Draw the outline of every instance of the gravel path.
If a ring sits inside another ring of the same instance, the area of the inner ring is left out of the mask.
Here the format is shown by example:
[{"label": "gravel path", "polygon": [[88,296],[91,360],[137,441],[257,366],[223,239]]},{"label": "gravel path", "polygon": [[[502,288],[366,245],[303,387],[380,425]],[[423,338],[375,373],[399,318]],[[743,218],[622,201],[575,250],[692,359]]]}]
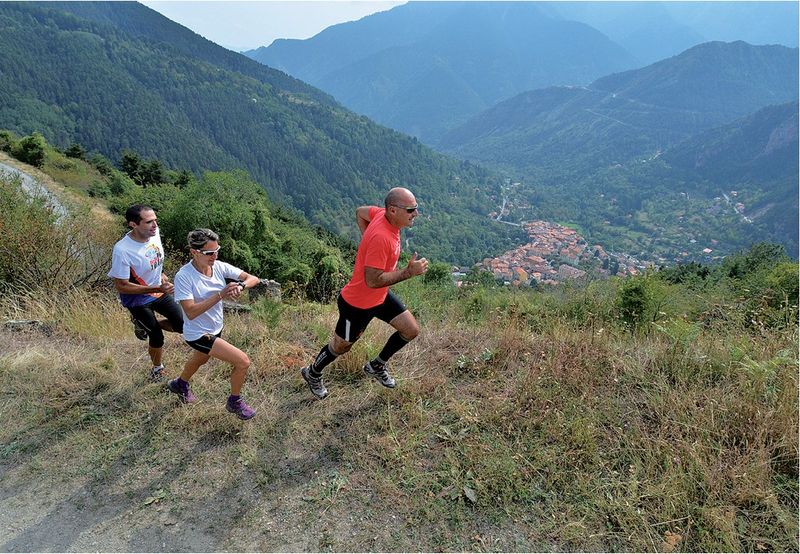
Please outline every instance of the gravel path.
[{"label": "gravel path", "polygon": [[30,196],[35,196],[44,197],[53,210],[57,215],[59,220],[67,216],[67,211],[63,205],[56,196],[34,178],[28,174],[4,163],[0,162],[0,176],[10,175],[13,178],[19,178],[23,188]]}]

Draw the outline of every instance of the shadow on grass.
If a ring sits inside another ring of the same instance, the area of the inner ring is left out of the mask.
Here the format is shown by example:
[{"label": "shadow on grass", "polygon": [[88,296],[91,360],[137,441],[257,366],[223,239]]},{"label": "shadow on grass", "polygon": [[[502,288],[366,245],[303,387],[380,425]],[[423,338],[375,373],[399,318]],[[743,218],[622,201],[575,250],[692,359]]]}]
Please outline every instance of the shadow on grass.
[{"label": "shadow on grass", "polygon": [[[182,444],[191,446],[182,450],[169,449],[170,460],[158,459],[163,451],[164,429],[170,427],[170,419],[180,407],[172,401],[156,402],[146,421],[135,427],[134,434],[109,465],[98,469],[87,482],[56,503],[34,524],[0,545],[1,551],[61,551],[90,548],[136,551],[198,551],[219,550],[232,531],[241,525],[240,520],[254,508],[263,507],[264,498],[300,489],[320,475],[342,467],[348,428],[352,425],[368,425],[380,401],[378,397],[354,409],[342,400],[341,407],[324,413],[318,420],[312,415],[315,401],[306,399],[307,390],[283,392],[278,418],[269,422],[270,431],[262,441],[255,440],[257,462],[249,467],[224,468],[230,471],[221,482],[215,484],[213,493],[194,500],[161,503],[162,513],[158,514],[147,500],[157,491],[168,491],[176,486],[193,487],[192,483],[205,477],[196,474],[196,459],[228,447],[236,448],[246,440],[234,418],[228,427],[211,426]],[[16,464],[26,464],[35,456],[57,447],[73,430],[104,424],[107,418],[136,416],[137,407],[131,395],[98,390],[81,397],[81,413],[94,415],[79,421],[70,418],[69,409],[62,410],[20,433],[11,442],[14,446],[6,458],[12,463],[0,465],[0,475],[6,475]],[[316,446],[306,446],[291,435],[299,418],[306,418]],[[20,495],[29,483],[8,481],[0,492],[0,500],[5,501]],[[108,531],[120,542],[87,545],[86,540],[101,539]],[[88,408],[85,404],[87,397],[98,398],[98,393],[108,395]],[[159,472],[155,475],[145,467],[151,455]],[[136,522],[137,516],[147,520],[144,524]],[[169,510],[181,507],[174,516]]]}]

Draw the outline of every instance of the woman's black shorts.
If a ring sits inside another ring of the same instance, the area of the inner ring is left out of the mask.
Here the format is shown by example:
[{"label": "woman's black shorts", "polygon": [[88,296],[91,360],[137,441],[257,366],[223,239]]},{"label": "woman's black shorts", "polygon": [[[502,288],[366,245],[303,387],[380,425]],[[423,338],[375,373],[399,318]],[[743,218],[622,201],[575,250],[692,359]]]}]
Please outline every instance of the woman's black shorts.
[{"label": "woman's black shorts", "polygon": [[198,339],[191,341],[185,341],[187,344],[196,350],[207,355],[209,354],[213,346],[213,344],[216,339],[221,337],[221,332],[215,335],[207,334],[204,335]]}]

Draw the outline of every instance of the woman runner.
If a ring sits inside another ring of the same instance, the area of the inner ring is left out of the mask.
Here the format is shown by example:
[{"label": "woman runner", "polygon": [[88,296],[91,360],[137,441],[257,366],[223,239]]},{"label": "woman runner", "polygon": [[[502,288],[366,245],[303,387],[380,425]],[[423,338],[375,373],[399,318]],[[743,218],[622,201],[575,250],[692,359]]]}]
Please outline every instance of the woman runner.
[{"label": "woman runner", "polygon": [[[177,272],[174,282],[175,298],[182,308],[184,321],[183,338],[195,350],[186,363],[180,376],[168,382],[168,389],[178,395],[183,403],[195,402],[195,398],[190,389],[189,382],[196,371],[212,357],[230,363],[233,367],[231,375],[231,393],[227,400],[226,410],[247,421],[256,415],[256,411],[243,401],[240,395],[247,371],[251,363],[247,354],[221,338],[223,327],[223,299],[237,300],[244,288],[251,288],[259,283],[260,279],[218,259],[220,247],[218,234],[208,229],[196,229],[188,234],[188,243],[192,259]],[[226,279],[235,281],[226,284]]]}]

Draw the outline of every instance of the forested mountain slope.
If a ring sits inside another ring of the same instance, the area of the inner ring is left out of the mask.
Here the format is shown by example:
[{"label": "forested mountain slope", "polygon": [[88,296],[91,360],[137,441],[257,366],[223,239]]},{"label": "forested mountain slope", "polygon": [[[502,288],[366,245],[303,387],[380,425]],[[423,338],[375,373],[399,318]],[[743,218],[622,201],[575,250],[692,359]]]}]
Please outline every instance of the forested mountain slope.
[{"label": "forested mountain slope", "polygon": [[798,97],[798,50],[780,46],[753,46],[743,42],[725,43],[715,42],[697,46],[681,54],[641,69],[606,76],[585,87],[554,87],[527,92],[499,104],[446,135],[439,145],[443,150],[467,159],[524,171],[546,168],[556,175],[587,170],[624,161],[635,156],[650,156],[696,133],[747,115],[770,104],[784,103]]},{"label": "forested mountain slope", "polygon": [[525,93],[494,107],[445,137],[451,153],[504,170],[524,185],[516,189],[509,221],[538,218],[567,222],[580,227],[587,240],[662,263],[687,259],[706,260],[727,254],[762,239],[782,243],[794,257],[797,251],[797,211],[796,110],[798,83],[798,50],[779,46],[755,46],[738,43],[707,43],[648,67],[602,78],[586,88],[554,87]]},{"label": "forested mountain slope", "polygon": [[411,138],[379,126],[344,109],[318,90],[214,45],[137,3],[99,3],[95,4],[0,3],[0,73],[0,127],[24,134],[40,130],[50,142],[63,147],[74,141],[116,160],[127,147],[181,169],[245,169],[279,202],[298,208],[313,222],[356,236],[352,208],[365,203],[379,203],[390,186],[406,185],[415,191],[426,213],[411,234],[409,246],[430,257],[466,263],[514,243],[509,229],[485,218],[497,180],[490,172],[438,155]]},{"label": "forested mountain slope", "polygon": [[752,115],[725,126],[708,131],[681,143],[664,154],[663,159],[671,168],[674,182],[683,182],[689,185],[688,189],[710,197],[735,191],[736,196],[729,199],[734,203],[741,203],[739,210],[754,226],[765,233],[764,238],[784,245],[788,253],[794,258],[798,257],[798,155],[798,103],[790,103],[767,107]]}]

